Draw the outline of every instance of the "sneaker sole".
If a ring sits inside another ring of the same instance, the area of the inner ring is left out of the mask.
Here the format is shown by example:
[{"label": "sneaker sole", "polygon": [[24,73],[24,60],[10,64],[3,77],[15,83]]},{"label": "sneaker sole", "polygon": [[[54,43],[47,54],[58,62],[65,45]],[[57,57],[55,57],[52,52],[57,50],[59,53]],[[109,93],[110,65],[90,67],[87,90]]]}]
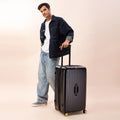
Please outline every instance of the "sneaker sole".
[{"label": "sneaker sole", "polygon": [[38,104],[36,105],[32,104],[32,107],[37,107],[47,105],[47,103],[41,103],[43,104]]}]

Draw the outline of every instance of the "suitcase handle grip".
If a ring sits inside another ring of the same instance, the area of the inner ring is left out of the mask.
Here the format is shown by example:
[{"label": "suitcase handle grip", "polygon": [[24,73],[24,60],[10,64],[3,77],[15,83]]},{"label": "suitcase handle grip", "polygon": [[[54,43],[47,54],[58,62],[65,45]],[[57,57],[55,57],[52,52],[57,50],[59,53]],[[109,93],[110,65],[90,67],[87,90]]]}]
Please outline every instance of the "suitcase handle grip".
[{"label": "suitcase handle grip", "polygon": [[[69,50],[70,48],[69,55],[69,67],[71,64],[71,45],[69,43]],[[62,50],[61,62],[61,66],[63,66],[63,52]]]},{"label": "suitcase handle grip", "polygon": [[78,94],[79,88],[77,84],[77,82],[74,87],[74,93],[76,97]]}]

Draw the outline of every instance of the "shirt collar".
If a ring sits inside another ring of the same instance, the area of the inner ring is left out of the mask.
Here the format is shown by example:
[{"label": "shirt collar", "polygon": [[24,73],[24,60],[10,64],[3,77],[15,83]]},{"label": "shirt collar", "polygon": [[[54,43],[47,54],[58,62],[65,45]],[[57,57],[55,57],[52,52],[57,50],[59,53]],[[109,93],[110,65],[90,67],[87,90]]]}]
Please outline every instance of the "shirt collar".
[{"label": "shirt collar", "polygon": [[[52,17],[51,21],[55,21],[56,19],[54,15],[52,15]],[[46,20],[46,18],[43,23],[45,24]]]}]

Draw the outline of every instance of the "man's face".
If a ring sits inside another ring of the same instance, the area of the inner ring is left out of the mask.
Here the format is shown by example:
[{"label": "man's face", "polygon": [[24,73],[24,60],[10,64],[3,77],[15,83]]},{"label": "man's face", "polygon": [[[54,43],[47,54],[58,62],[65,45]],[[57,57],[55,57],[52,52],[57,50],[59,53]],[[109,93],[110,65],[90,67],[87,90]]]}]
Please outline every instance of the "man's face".
[{"label": "man's face", "polygon": [[41,10],[42,15],[46,18],[51,14],[50,9],[49,7],[49,10],[46,6],[42,6],[44,7],[41,7],[40,12]]}]

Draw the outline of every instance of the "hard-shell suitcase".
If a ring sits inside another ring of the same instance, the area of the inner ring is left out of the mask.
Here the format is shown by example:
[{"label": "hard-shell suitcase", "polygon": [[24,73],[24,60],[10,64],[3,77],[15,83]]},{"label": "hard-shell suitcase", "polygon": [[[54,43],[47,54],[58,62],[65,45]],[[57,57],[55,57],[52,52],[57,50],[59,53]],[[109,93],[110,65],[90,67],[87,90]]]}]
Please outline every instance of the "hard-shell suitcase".
[{"label": "hard-shell suitcase", "polygon": [[[57,66],[56,65],[55,80],[55,97],[54,101],[55,103],[55,109],[61,111],[66,117],[68,114],[69,113],[83,110],[83,113],[86,113],[86,68],[80,65],[70,65],[70,58],[71,54],[69,54],[69,65],[64,65],[63,67],[63,55],[61,58],[61,65]],[[71,46],[70,47],[71,49]]]}]

